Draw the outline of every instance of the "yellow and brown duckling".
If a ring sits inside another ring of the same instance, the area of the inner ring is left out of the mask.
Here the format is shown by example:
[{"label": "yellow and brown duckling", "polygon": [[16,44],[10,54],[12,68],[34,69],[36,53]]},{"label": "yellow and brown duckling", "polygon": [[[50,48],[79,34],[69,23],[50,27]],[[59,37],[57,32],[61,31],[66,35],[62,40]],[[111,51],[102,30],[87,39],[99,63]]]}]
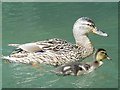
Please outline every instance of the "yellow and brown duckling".
[{"label": "yellow and brown duckling", "polygon": [[11,46],[18,47],[8,56],[3,56],[2,59],[9,60],[7,61],[14,62],[28,64],[32,63],[30,62],[39,63],[37,64],[42,63],[53,65],[61,65],[65,63],[77,61],[81,59],[83,59],[93,54],[94,48],[89,39],[88,36],[89,33],[94,33],[101,36],[109,36],[104,32],[100,31],[95,25],[95,24],[90,18],[86,17],[82,17],[78,19],[73,26],[73,33],[75,40],[76,44],[72,44],[72,43],[66,41],[66,40],[59,39],[53,38],[55,39],[51,39],[40,41],[30,43],[20,44],[9,44],[9,46]]},{"label": "yellow and brown duckling", "polygon": [[75,76],[86,74],[91,72],[94,71],[94,70],[102,65],[104,60],[106,59],[110,60],[109,56],[107,54],[106,50],[101,48],[97,50],[95,54],[95,60],[94,61],[89,63],[89,62],[84,63],[86,62],[71,62],[58,67],[54,70],[52,70],[52,72],[57,74],[58,75],[77,75]]}]

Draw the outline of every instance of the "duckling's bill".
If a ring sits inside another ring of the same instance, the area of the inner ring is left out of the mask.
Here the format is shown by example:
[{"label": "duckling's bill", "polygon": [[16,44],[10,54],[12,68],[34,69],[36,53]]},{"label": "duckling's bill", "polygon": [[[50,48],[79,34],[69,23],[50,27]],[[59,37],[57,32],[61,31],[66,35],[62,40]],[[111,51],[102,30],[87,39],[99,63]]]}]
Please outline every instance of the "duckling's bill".
[{"label": "duckling's bill", "polygon": [[113,60],[108,56],[107,59],[109,60]]}]

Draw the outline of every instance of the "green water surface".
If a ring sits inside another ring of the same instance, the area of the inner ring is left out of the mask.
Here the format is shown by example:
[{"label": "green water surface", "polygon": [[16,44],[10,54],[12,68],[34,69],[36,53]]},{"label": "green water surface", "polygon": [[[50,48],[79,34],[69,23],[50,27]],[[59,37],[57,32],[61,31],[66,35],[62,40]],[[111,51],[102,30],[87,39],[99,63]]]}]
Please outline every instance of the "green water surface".
[{"label": "green water surface", "polygon": [[[15,48],[6,46],[10,43],[25,43],[34,41],[47,39],[52,38],[59,38],[64,39],[72,43],[75,43],[74,40],[72,32],[72,28],[74,23],[78,18],[82,16],[86,16],[92,19],[95,23],[98,28],[109,34],[109,37],[102,37],[92,34],[89,35],[90,39],[95,47],[98,48],[103,48],[107,50],[108,54],[112,59],[111,61],[105,61],[103,66],[98,69],[95,71],[87,75],[81,76],[58,76],[54,74],[49,72],[49,70],[54,69],[54,67],[47,65],[38,65],[37,67],[33,67],[30,65],[15,63],[9,63],[5,61],[2,61],[2,87],[5,88],[117,88],[118,86],[118,31],[118,10],[117,3],[78,3],[80,2],[74,3],[70,3],[66,2],[62,3],[53,3],[55,2],[47,3],[24,3],[21,2],[17,3],[2,3],[2,36],[3,34],[2,49],[3,55],[7,55],[11,54],[9,53]],[[86,61],[91,61],[92,59],[91,57],[86,59]]]}]

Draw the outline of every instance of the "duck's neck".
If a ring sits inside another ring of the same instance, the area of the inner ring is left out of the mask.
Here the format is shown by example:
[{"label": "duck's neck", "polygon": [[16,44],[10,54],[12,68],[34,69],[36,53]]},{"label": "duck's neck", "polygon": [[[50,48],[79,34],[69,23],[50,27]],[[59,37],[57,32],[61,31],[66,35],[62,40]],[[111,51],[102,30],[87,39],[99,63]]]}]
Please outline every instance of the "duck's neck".
[{"label": "duck's neck", "polygon": [[83,51],[80,50],[79,52],[81,52],[82,59],[83,58],[84,58],[92,54],[94,50],[94,49],[92,44],[86,35],[81,35],[83,36],[75,37],[76,45],[81,48],[82,48]]},{"label": "duck's neck", "polygon": [[93,47],[89,39],[86,35],[83,35],[75,38],[76,44],[78,46],[82,46],[86,48],[93,48]]}]

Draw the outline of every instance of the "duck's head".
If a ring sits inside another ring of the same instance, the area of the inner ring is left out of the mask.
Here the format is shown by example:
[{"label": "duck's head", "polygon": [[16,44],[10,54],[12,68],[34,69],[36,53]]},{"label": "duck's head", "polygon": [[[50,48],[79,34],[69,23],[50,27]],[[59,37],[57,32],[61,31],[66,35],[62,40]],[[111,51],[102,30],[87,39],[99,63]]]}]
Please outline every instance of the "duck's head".
[{"label": "duck's head", "polygon": [[86,35],[91,32],[101,36],[108,36],[107,33],[104,32],[97,29],[97,27],[96,27],[94,22],[89,18],[87,17],[82,17],[78,19],[75,23],[73,27],[73,31],[74,37],[81,36],[79,35],[83,36],[81,35]]},{"label": "duck's head", "polygon": [[98,61],[102,61],[106,59],[111,60],[111,59],[108,55],[106,50],[101,48],[100,48],[96,51],[95,56],[95,60]]}]

